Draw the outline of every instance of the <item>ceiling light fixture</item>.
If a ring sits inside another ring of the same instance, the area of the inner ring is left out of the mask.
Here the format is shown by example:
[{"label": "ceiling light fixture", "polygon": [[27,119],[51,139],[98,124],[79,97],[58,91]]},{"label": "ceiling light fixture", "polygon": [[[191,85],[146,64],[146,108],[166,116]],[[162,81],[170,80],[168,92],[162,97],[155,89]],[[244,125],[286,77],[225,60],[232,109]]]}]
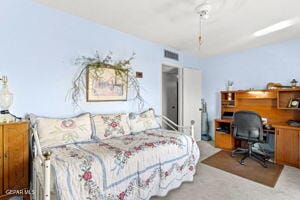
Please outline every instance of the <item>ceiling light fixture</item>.
[{"label": "ceiling light fixture", "polygon": [[209,4],[205,3],[198,5],[195,9],[196,13],[199,15],[199,25],[198,36],[198,40],[199,48],[203,42],[202,29],[202,21],[208,19],[209,17],[209,13],[211,9],[211,6]]},{"label": "ceiling light fixture", "polygon": [[267,27],[258,31],[256,31],[253,35],[256,37],[258,37],[266,35],[271,33],[274,32],[287,28],[293,25],[295,23],[291,20],[285,20]]}]

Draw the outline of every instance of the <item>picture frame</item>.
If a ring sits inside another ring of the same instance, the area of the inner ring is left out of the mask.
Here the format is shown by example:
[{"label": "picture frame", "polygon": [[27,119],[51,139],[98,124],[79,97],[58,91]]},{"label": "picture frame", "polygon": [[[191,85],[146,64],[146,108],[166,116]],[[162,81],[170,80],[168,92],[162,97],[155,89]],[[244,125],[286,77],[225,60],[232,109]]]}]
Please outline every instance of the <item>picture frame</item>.
[{"label": "picture frame", "polygon": [[300,104],[299,99],[291,98],[288,106],[290,108],[299,108],[299,102]]},{"label": "picture frame", "polygon": [[86,74],[86,101],[89,102],[97,102],[118,101],[127,101],[128,87],[128,73],[124,72],[125,77],[121,77],[118,75],[116,70],[109,66],[105,67],[103,67],[98,69],[88,68]]}]

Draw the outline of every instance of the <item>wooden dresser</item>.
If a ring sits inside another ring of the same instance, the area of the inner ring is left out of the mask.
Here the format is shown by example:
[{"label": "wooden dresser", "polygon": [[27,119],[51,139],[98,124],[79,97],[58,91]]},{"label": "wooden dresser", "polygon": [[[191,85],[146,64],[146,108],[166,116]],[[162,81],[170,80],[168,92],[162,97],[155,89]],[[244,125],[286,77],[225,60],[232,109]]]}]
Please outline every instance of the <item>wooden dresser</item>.
[{"label": "wooden dresser", "polygon": [[27,190],[29,187],[29,147],[28,142],[29,134],[28,121],[23,121],[19,122],[2,124],[0,122],[0,199],[7,199],[12,196],[23,196],[27,199],[29,199],[29,196],[12,194],[18,192]]}]

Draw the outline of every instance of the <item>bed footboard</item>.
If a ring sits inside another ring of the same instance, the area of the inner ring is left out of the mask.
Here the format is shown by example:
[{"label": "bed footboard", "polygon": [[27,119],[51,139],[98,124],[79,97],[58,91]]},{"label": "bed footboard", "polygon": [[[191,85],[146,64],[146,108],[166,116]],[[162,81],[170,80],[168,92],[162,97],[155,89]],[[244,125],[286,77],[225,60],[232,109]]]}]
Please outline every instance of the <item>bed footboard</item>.
[{"label": "bed footboard", "polygon": [[177,124],[165,116],[161,115],[156,115],[156,117],[161,119],[162,123],[166,125],[175,131],[181,131],[185,133],[188,133],[195,141],[195,121],[193,120],[191,120],[190,126],[181,126]]}]

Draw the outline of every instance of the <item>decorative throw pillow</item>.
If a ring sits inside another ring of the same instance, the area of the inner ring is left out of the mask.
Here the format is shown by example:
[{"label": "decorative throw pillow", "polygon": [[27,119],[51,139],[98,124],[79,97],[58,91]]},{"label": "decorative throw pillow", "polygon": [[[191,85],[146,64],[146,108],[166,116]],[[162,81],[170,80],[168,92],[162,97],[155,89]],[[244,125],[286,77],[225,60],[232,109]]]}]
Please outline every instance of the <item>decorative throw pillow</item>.
[{"label": "decorative throw pillow", "polygon": [[93,119],[96,133],[95,136],[100,139],[105,139],[113,137],[117,137],[130,134],[130,130],[128,122],[128,114],[108,114],[104,115],[101,114],[93,116]]},{"label": "decorative throw pillow", "polygon": [[40,142],[41,148],[48,148],[78,142],[86,141],[91,140],[92,133],[91,118],[89,113],[72,118],[58,119],[50,118],[36,117],[36,127]]},{"label": "decorative throw pillow", "polygon": [[142,113],[138,114],[131,113],[129,118],[130,124],[130,128],[132,133],[136,133],[150,129],[160,128],[160,126],[156,120],[154,110],[152,109],[150,109]]}]

